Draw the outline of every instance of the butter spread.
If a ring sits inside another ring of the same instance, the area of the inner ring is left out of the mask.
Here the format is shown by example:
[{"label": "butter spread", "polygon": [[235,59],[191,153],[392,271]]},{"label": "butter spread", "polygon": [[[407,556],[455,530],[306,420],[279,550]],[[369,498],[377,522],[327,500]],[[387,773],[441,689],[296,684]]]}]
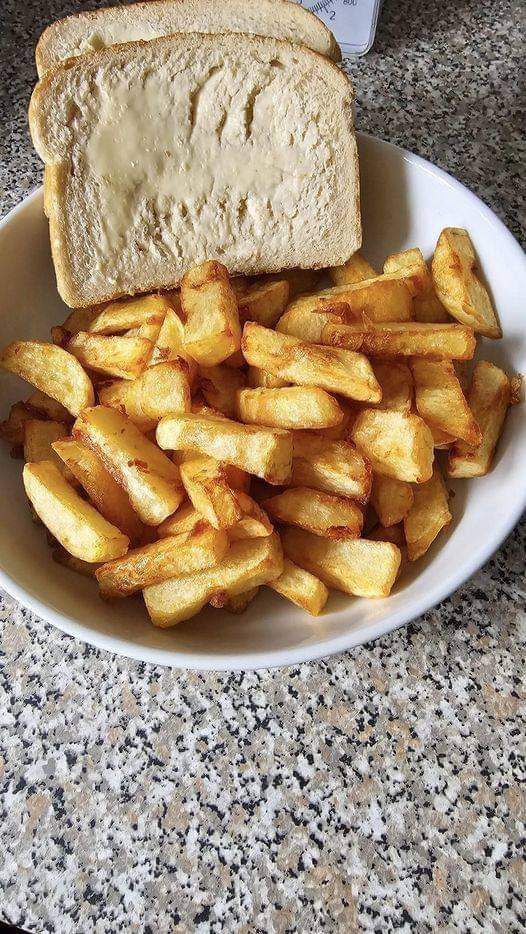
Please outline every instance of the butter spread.
[{"label": "butter spread", "polygon": [[199,83],[194,75],[182,73],[170,81],[151,72],[135,80],[120,76],[98,86],[85,153],[87,167],[102,194],[101,223],[108,248],[118,248],[120,239],[128,234],[141,204],[154,201],[161,211],[174,204],[185,214],[187,209],[194,213],[200,204],[213,200],[224,215],[248,198],[252,210],[257,212],[259,203],[267,212],[288,213],[297,202],[306,179],[312,176],[314,168],[312,139],[307,135],[299,146],[289,142],[276,124],[272,85],[273,69],[267,65],[267,75],[260,86],[242,84],[232,91],[224,90],[232,87],[231,75],[226,78],[221,68],[213,68]]}]

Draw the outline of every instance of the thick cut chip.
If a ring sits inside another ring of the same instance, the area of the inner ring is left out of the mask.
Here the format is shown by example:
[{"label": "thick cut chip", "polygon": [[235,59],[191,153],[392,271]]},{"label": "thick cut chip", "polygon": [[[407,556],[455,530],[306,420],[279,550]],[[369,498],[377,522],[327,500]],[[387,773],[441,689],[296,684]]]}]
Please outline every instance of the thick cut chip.
[{"label": "thick cut chip", "polygon": [[479,278],[477,271],[477,262],[470,236],[466,230],[459,228],[445,228],[441,233],[436,246],[432,262],[432,272],[435,289],[440,300],[452,316],[475,331],[491,338],[500,338],[502,333],[497,317],[487,290]]},{"label": "thick cut chip", "polygon": [[90,306],[83,308],[73,308],[61,326],[62,329],[67,333],[68,337],[82,331],[88,331],[91,323],[104,308],[105,304]]},{"label": "thick cut chip", "polygon": [[176,512],[157,527],[157,533],[159,537],[164,537],[172,535],[178,535],[184,532],[192,532],[197,526],[203,527],[206,523],[201,513],[197,511],[191,502],[184,502]]},{"label": "thick cut chip", "polygon": [[415,388],[415,399],[418,412],[430,428],[444,432],[452,438],[462,439],[467,443],[475,446],[481,442],[481,432],[464,395],[452,361],[445,360],[413,359],[411,365]]},{"label": "thick cut chip", "polygon": [[99,390],[99,400],[101,404],[115,408],[122,412],[142,430],[147,431],[155,427],[159,420],[167,414],[189,412],[191,408],[191,394],[186,363],[181,359],[146,368],[136,380],[119,380],[103,386]]},{"label": "thick cut chip", "polygon": [[264,328],[254,323],[249,323],[244,326],[242,342],[242,351],[246,360],[251,365],[264,368],[281,378],[297,384],[314,386],[358,400],[376,402],[381,399],[381,390],[370,364],[366,357],[351,351],[325,347]]},{"label": "thick cut chip", "polygon": [[25,427],[26,423],[34,418],[33,414],[23,402],[16,402],[11,408],[7,419],[0,424],[0,435],[7,443],[19,447],[24,445]]},{"label": "thick cut chip", "polygon": [[343,421],[343,412],[338,403],[329,393],[316,387],[306,386],[292,386],[283,388],[273,388],[242,389],[237,394],[237,413],[241,421],[271,427],[290,429],[320,429],[335,426]]},{"label": "thick cut chip", "polygon": [[272,483],[278,485],[287,483],[290,477],[292,456],[292,438],[290,433],[282,430],[243,425],[225,418],[206,415],[191,414],[164,418],[158,425],[156,435],[159,446],[164,449],[187,450],[205,454],[238,467]]},{"label": "thick cut chip", "polygon": [[432,277],[420,249],[415,248],[392,254],[385,261],[383,269],[384,273],[393,273],[409,267],[417,267],[421,270],[422,284],[422,290],[414,297],[413,306],[413,312],[415,320],[421,322],[445,322],[449,320],[449,315],[435,293]]},{"label": "thick cut chip", "polygon": [[181,300],[184,323],[184,345],[186,350],[198,363],[209,366],[219,364],[237,351],[240,347],[241,333],[236,295],[229,282],[228,271],[220,262],[208,261],[186,272],[181,285]]},{"label": "thick cut chip", "polygon": [[210,601],[210,605],[219,609],[223,609],[231,614],[238,615],[242,614],[248,607],[258,594],[260,589],[259,587],[254,587],[241,594],[231,595],[221,594],[213,596]]},{"label": "thick cut chip", "polygon": [[188,379],[192,386],[197,374],[197,364],[184,348],[184,324],[176,309],[172,308],[167,310],[162,324],[158,333],[149,363],[150,367],[162,362],[169,362],[179,360],[185,360],[188,370]]},{"label": "thick cut chip", "polygon": [[349,260],[344,264],[340,266],[333,267],[328,270],[331,279],[335,286],[354,284],[367,279],[375,278],[378,275],[374,268],[357,252],[351,256]]},{"label": "thick cut chip", "polygon": [[368,533],[368,539],[375,541],[379,541],[390,542],[398,546],[401,550],[405,548],[406,544],[404,531],[402,522],[400,524],[387,527],[380,525],[376,525],[374,529]]},{"label": "thick cut chip", "polygon": [[289,300],[293,299],[296,295],[311,291],[316,288],[320,278],[320,270],[313,270],[295,268],[287,270],[283,270],[281,273],[263,275],[256,278],[253,284],[263,284],[270,281],[285,280],[289,286]]},{"label": "thick cut chip", "polygon": [[96,569],[100,567],[100,563],[93,563],[87,562],[70,554],[67,550],[57,543],[53,549],[52,554],[53,561],[62,566],[85,577],[94,578]]},{"label": "thick cut chip", "polygon": [[39,390],[37,390],[30,395],[26,401],[26,406],[40,415],[52,420],[68,424],[73,421],[72,416],[65,407],[54,399]]},{"label": "thick cut chip", "polygon": [[263,506],[272,517],[283,523],[297,526],[320,536],[335,539],[358,538],[361,534],[363,523],[363,513],[357,504],[348,499],[305,487],[297,487],[288,490],[263,502]]},{"label": "thick cut chip", "polygon": [[151,294],[121,301],[112,302],[104,307],[94,318],[85,330],[103,335],[115,335],[144,325],[157,324],[162,324],[167,311],[172,309],[172,305],[167,297],[157,294]]},{"label": "thick cut chip", "polygon": [[43,523],[66,550],[76,557],[88,562],[99,562],[113,559],[125,555],[130,541],[119,530],[105,519],[70,486],[53,462],[43,461],[37,464],[26,464],[23,473],[24,484],[27,495],[35,511]]},{"label": "thick cut chip", "polygon": [[205,523],[203,528],[198,527],[192,531],[175,536],[165,537],[155,542],[130,551],[123,557],[102,565],[95,573],[103,598],[126,597],[148,586],[198,571],[216,564],[223,558],[229,547],[229,541],[226,533],[209,527]]},{"label": "thick cut chip", "polygon": [[153,348],[152,342],[145,337],[125,335],[117,336],[107,336],[80,331],[72,337],[67,346],[68,351],[83,365],[99,373],[126,379],[136,379],[148,364]]},{"label": "thick cut chip", "polygon": [[384,597],[388,596],[396,579],[401,561],[401,554],[398,547],[388,542],[375,542],[364,539],[337,541],[322,538],[300,529],[288,528],[282,534],[283,547],[286,557],[318,577],[328,586],[352,595],[366,597]]},{"label": "thick cut chip", "polygon": [[237,496],[238,502],[242,510],[242,515],[239,521],[235,525],[228,529],[229,537],[231,541],[243,540],[249,538],[254,538],[265,537],[273,533],[273,526],[267,514],[258,503],[243,491],[238,491]]},{"label": "thick cut chip", "polygon": [[78,360],[70,353],[57,345],[36,341],[21,341],[9,344],[0,355],[0,366],[22,378],[63,405],[70,413],[76,416],[83,408],[93,405],[95,397],[92,382]]},{"label": "thick cut chip", "polygon": [[132,507],[127,493],[106,468],[100,458],[87,446],[74,438],[67,438],[54,442],[53,447],[54,452],[82,486],[101,515],[123,532],[131,541],[136,542],[142,539],[145,531],[143,524]]},{"label": "thick cut chip", "polygon": [[439,468],[435,465],[431,479],[424,483],[414,487],[414,500],[410,510],[404,519],[404,529],[409,560],[413,561],[420,557],[426,552],[441,530],[451,522],[452,518],[448,504],[448,495]]},{"label": "thick cut chip", "polygon": [[511,403],[511,384],[507,374],[490,362],[480,360],[475,367],[471,386],[468,396],[469,407],[481,430],[482,438],[481,442],[477,447],[473,448],[462,442],[455,443],[449,454],[447,469],[447,474],[452,477],[463,478],[482,476],[488,473],[491,467],[495,451],[504,423],[508,407]]},{"label": "thick cut chip", "polygon": [[280,379],[273,374],[261,368],[253,367],[248,366],[248,386],[252,388],[281,388],[290,385],[288,381]]},{"label": "thick cut chip", "polygon": [[314,616],[318,616],[323,609],[330,593],[324,583],[308,571],[298,566],[286,558],[283,563],[283,572],[278,578],[268,583],[269,587],[293,603]]},{"label": "thick cut chip", "polygon": [[413,297],[422,290],[422,271],[416,266],[350,284],[339,285],[308,295],[300,296],[288,305],[288,311],[330,311],[334,306],[342,305],[346,306],[346,315],[349,320],[360,318],[364,315],[371,321],[409,321],[413,315]]},{"label": "thick cut chip", "polygon": [[52,461],[66,478],[71,481],[71,475],[53,449],[52,444],[62,438],[67,436],[68,430],[64,423],[46,420],[32,419],[25,423],[24,444],[24,461],[29,462],[39,462],[45,460]]},{"label": "thick cut chip", "polygon": [[183,489],[178,468],[155,444],[148,440],[127,417],[109,407],[98,406],[84,411],[74,424],[73,431],[74,437],[88,445],[101,459],[111,474],[124,488],[129,497],[132,506],[146,525],[158,525],[176,510],[183,498]]},{"label": "thick cut chip", "polygon": [[377,408],[394,410],[407,413],[411,411],[413,402],[413,380],[410,368],[404,361],[382,360],[373,361],[373,369],[382,391],[382,398]]},{"label": "thick cut chip", "polygon": [[314,433],[294,432],[291,486],[310,487],[321,491],[355,499],[362,503],[367,502],[371,488],[371,465],[353,445],[345,441],[332,441]]},{"label": "thick cut chip", "polygon": [[154,624],[161,627],[168,627],[188,619],[195,615],[212,599],[217,604],[218,598],[224,599],[244,593],[248,590],[276,579],[283,572],[283,552],[278,534],[233,543],[224,558],[215,566],[188,576],[173,579],[164,583],[145,588],[143,593],[147,609]]},{"label": "thick cut chip", "polygon": [[231,487],[226,465],[206,455],[197,455],[185,460],[180,465],[181,479],[189,498],[193,505],[210,524],[215,529],[224,529],[234,525],[242,517],[242,509],[237,498],[236,491]]},{"label": "thick cut chip", "polygon": [[371,503],[382,525],[388,527],[398,524],[405,518],[413,503],[413,488],[410,483],[380,474],[374,474],[371,495]]},{"label": "thick cut chip", "polygon": [[237,391],[245,386],[246,381],[244,373],[224,365],[211,367],[199,367],[199,389],[208,404],[229,418],[235,418],[237,410]]},{"label": "thick cut chip", "polygon": [[429,480],[432,474],[434,451],[434,444],[431,432],[423,419],[416,415],[392,411],[378,411],[367,408],[358,415],[351,432],[352,438],[357,447],[370,462],[374,471],[380,474],[404,481],[419,483]]},{"label": "thick cut chip", "polygon": [[283,279],[254,285],[238,297],[239,315],[241,322],[254,321],[266,327],[273,328],[282,314],[287,304],[289,297],[289,283]]},{"label": "thick cut chip", "polygon": [[413,322],[348,322],[342,312],[305,312],[300,308],[296,313],[287,310],[278,323],[278,331],[313,341],[323,345],[347,348],[375,356],[424,356],[443,357],[460,360],[471,359],[474,354],[476,342],[473,330],[460,324],[437,324]]}]

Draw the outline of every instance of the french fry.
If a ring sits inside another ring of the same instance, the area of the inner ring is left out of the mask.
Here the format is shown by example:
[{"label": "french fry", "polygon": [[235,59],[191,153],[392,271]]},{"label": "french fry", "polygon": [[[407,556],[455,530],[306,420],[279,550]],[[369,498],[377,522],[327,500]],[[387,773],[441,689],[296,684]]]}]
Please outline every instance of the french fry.
[{"label": "french fry", "polygon": [[197,526],[205,528],[208,524],[200,512],[197,511],[191,502],[185,502],[178,508],[176,512],[161,523],[156,530],[159,537],[178,535],[184,532],[192,532]]},{"label": "french fry", "polygon": [[328,270],[332,282],[337,286],[354,284],[367,279],[375,278],[378,274],[372,266],[357,252],[351,256],[347,262],[340,266],[332,267]]},{"label": "french fry", "polygon": [[395,272],[378,276],[349,284],[340,285],[311,294],[298,297],[287,307],[289,312],[300,308],[306,311],[330,311],[335,304],[343,304],[347,306],[346,314],[349,320],[360,318],[365,315],[372,322],[395,321],[399,322],[411,320],[413,313],[413,296],[420,293],[423,289],[422,270],[418,265],[399,269]]},{"label": "french fry", "polygon": [[246,382],[244,373],[224,365],[211,367],[200,367],[199,372],[199,388],[207,403],[213,408],[220,411],[228,418],[235,418],[237,409],[236,402],[236,395],[238,390],[244,387]]},{"label": "french fry", "polygon": [[401,561],[401,554],[398,547],[388,542],[377,542],[364,539],[337,541],[322,538],[300,529],[286,528],[282,535],[282,540],[285,556],[323,581],[328,586],[352,595],[366,597],[384,597],[388,596],[396,579]]},{"label": "french fry", "polygon": [[400,523],[408,513],[413,503],[413,487],[407,482],[378,474],[374,474],[371,493],[371,503],[381,524],[386,528]]},{"label": "french fry", "polygon": [[266,585],[313,616],[318,616],[324,608],[330,593],[324,583],[308,571],[302,568],[285,558],[283,564],[283,573],[277,578]]},{"label": "french fry", "polygon": [[430,428],[444,432],[452,438],[462,439],[469,444],[475,446],[481,442],[481,432],[466,400],[452,362],[447,360],[413,359],[410,363],[414,381],[416,406],[419,414]]},{"label": "french fry", "polygon": [[252,388],[281,388],[290,385],[286,380],[283,380],[263,369],[249,366],[248,369],[248,386]]},{"label": "french fry", "polygon": [[147,325],[154,324],[162,324],[167,311],[172,309],[172,305],[167,297],[157,294],[151,294],[120,301],[112,302],[104,307],[94,318],[85,330],[102,335],[114,335]]},{"label": "french fry", "polygon": [[47,420],[31,419],[25,423],[24,446],[24,461],[29,462],[37,462],[48,460],[53,462],[70,483],[73,477],[58,456],[54,452],[52,444],[58,440],[67,436],[69,430],[63,423]]},{"label": "french fry", "polygon": [[103,309],[105,304],[73,309],[60,327],[70,336],[82,331],[88,331],[92,322]]},{"label": "french fry", "polygon": [[211,526],[217,529],[224,529],[234,525],[242,516],[243,512],[237,498],[236,491],[231,488],[225,465],[211,457],[204,455],[193,455],[190,459],[186,459],[180,466],[181,479],[187,494],[192,504]]},{"label": "french fry", "polygon": [[23,402],[18,402],[11,406],[7,419],[0,423],[0,435],[8,444],[16,446],[23,446],[25,434],[25,425],[34,417],[32,413]]},{"label": "french fry", "polygon": [[224,558],[215,566],[188,576],[179,578],[145,588],[143,592],[146,607],[155,626],[168,627],[190,618],[200,611],[209,600],[217,601],[218,595],[235,596],[273,580],[281,575],[283,568],[283,555],[279,536],[275,534],[262,538],[257,538],[233,543]]},{"label": "french fry", "polygon": [[481,361],[476,364],[468,397],[469,407],[481,430],[483,440],[475,449],[462,442],[455,443],[449,454],[447,469],[448,477],[463,478],[483,476],[489,472],[511,399],[511,383],[507,375],[498,367],[487,361]]},{"label": "french fry", "polygon": [[451,522],[452,518],[448,504],[448,495],[439,468],[435,465],[431,479],[426,482],[415,487],[413,504],[404,519],[404,529],[409,560],[413,561],[420,557],[426,552],[441,530]]},{"label": "french fry", "polygon": [[106,468],[100,458],[87,446],[74,438],[54,441],[53,448],[54,453],[83,487],[92,503],[102,516],[115,526],[133,542],[137,542],[143,539],[145,530],[143,524],[132,507],[128,495]]},{"label": "french fry", "polygon": [[242,614],[248,607],[258,594],[260,589],[259,587],[255,587],[243,593],[236,595],[226,595],[222,594],[214,595],[210,600],[210,605],[214,607],[223,609],[231,614],[238,615]]},{"label": "french fry", "polygon": [[293,299],[298,294],[311,291],[316,288],[318,282],[321,274],[319,270],[311,270],[296,268],[284,270],[279,273],[263,275],[256,278],[253,284],[262,284],[268,282],[279,280],[286,280],[289,286],[289,300]]},{"label": "french fry", "polygon": [[328,440],[341,441],[349,441],[350,430],[358,412],[358,409],[356,405],[340,399],[339,403],[343,416],[342,420],[337,426],[316,430],[317,435]]},{"label": "french fry", "polygon": [[289,298],[289,283],[283,279],[254,285],[237,297],[240,322],[254,321],[266,327],[273,328],[285,309]]},{"label": "french fry", "polygon": [[80,331],[72,337],[67,346],[67,350],[84,366],[97,372],[129,380],[136,379],[148,364],[153,348],[152,342],[145,337],[125,335],[115,336],[107,336]]},{"label": "french fry", "polygon": [[369,362],[363,355],[348,351],[304,342],[297,338],[266,329],[254,323],[248,322],[243,328],[242,351],[245,358],[250,365],[264,368],[279,377],[300,385],[310,385],[362,401],[380,402],[381,391]]},{"label": "french fry", "polygon": [[455,441],[455,437],[431,425],[429,425],[433,438],[435,449],[442,450],[449,449]]},{"label": "french fry", "polygon": [[130,551],[123,557],[104,564],[95,572],[102,596],[106,599],[126,597],[148,586],[178,577],[185,576],[217,564],[225,555],[229,547],[228,537],[225,532],[205,526],[176,536],[165,537],[145,546]]},{"label": "french fry", "polygon": [[355,499],[362,504],[368,501],[371,487],[371,469],[369,463],[353,445],[344,441],[332,441],[320,436],[303,432],[294,432],[291,486],[310,487],[321,491]]},{"label": "french fry", "polygon": [[98,406],[83,411],[73,426],[73,436],[91,448],[102,460],[107,469],[127,493],[132,506],[146,525],[158,525],[176,510],[183,498],[183,490],[178,469],[175,464],[141,433],[131,421],[113,408]]},{"label": "french fry", "polygon": [[430,479],[432,475],[434,452],[433,438],[430,430],[422,418],[413,414],[407,414],[395,411],[378,411],[371,409],[365,409],[358,416],[352,428],[351,435],[356,447],[371,463],[373,470],[377,473],[403,481],[421,483]]},{"label": "french fry", "polygon": [[276,329],[279,333],[288,334],[316,344],[327,344],[326,334],[335,327],[342,328],[347,337],[346,348],[355,351],[360,351],[363,341],[363,336],[361,332],[357,332],[353,338],[353,331],[346,330],[349,322],[348,306],[343,303],[335,303],[334,305],[328,306],[322,311],[311,311],[300,306],[289,306],[277,324]]},{"label": "french fry", "polygon": [[94,391],[92,382],[75,356],[57,345],[36,341],[20,341],[9,344],[3,351],[0,357],[0,366],[22,378],[63,405],[71,414],[76,415],[84,408],[94,404]]},{"label": "french fry", "polygon": [[87,562],[72,555],[60,545],[56,543],[52,551],[52,558],[54,562],[68,569],[85,577],[94,578],[96,570],[101,564]]},{"label": "french fry", "polygon": [[311,386],[292,386],[283,388],[269,389],[240,389],[237,394],[237,415],[242,422],[287,429],[311,429],[332,427],[341,423],[343,419],[343,412],[336,400],[324,390]]},{"label": "french fry", "polygon": [[172,413],[189,412],[191,408],[191,396],[187,365],[184,360],[178,359],[148,367],[134,380],[119,380],[101,387],[98,394],[100,403],[117,409],[122,412],[142,430],[147,431],[155,427],[161,418]]},{"label": "french fry", "polygon": [[296,487],[288,490],[263,502],[263,506],[269,514],[280,522],[299,527],[318,535],[335,540],[360,537],[363,524],[363,514],[358,505],[350,500],[306,487]]},{"label": "french fry", "polygon": [[436,292],[440,300],[452,316],[475,331],[491,338],[500,338],[502,333],[497,317],[487,290],[477,274],[477,261],[471,240],[467,231],[460,228],[445,228],[440,234],[432,260],[432,275]]},{"label": "french fry", "polygon": [[189,384],[193,386],[197,373],[197,364],[184,348],[184,325],[182,319],[175,309],[171,308],[167,310],[158,334],[156,340],[148,366],[154,366],[160,363],[165,362],[184,360],[187,364]]},{"label": "french fry", "polygon": [[35,411],[36,413],[54,421],[62,422],[68,424],[73,421],[72,416],[65,407],[54,399],[39,390],[35,390],[27,399],[25,405],[30,409]]},{"label": "french fry", "polygon": [[24,486],[28,497],[39,518],[65,549],[76,557],[89,562],[99,562],[119,557],[126,553],[129,543],[129,539],[105,519],[69,485],[54,463],[50,461],[43,461],[37,464],[31,462],[25,465],[23,473]]},{"label": "french fry", "polygon": [[384,273],[393,273],[408,267],[416,266],[421,270],[422,280],[422,290],[414,297],[413,306],[413,314],[416,321],[432,323],[445,322],[449,321],[450,317],[435,292],[432,277],[420,249],[414,248],[402,252],[391,254],[385,261],[383,269]]},{"label": "french fry", "polygon": [[377,356],[435,356],[461,360],[469,359],[473,356],[476,344],[473,332],[469,328],[453,324],[422,324],[414,322],[401,323],[371,324],[365,326],[353,324],[349,325],[342,331],[341,327],[329,325],[326,331],[327,343],[346,347],[349,336],[352,343],[358,333],[362,339],[361,347],[363,352]]},{"label": "french fry", "polygon": [[413,401],[413,380],[410,368],[404,361],[386,360],[373,361],[373,368],[375,376],[381,387],[382,395],[381,402],[376,406],[380,409],[390,409],[407,413],[411,412]]},{"label": "french fry", "polygon": [[219,364],[239,349],[241,336],[236,295],[230,286],[227,269],[220,263],[213,261],[208,261],[190,270],[183,278],[181,286],[181,299],[184,322],[184,345],[186,350],[198,363],[209,366]]},{"label": "french fry", "polygon": [[161,420],[156,431],[157,442],[162,449],[188,450],[209,455],[217,460],[224,461],[277,485],[286,483],[290,477],[292,454],[292,439],[290,433],[282,430],[243,425],[227,419],[204,415],[187,414],[178,416],[169,416]]},{"label": "french fry", "polygon": [[476,345],[475,337],[472,329],[459,324],[436,324],[413,322],[346,322],[341,313],[327,312],[305,312],[301,309],[292,314],[289,307],[278,323],[278,331],[311,340],[324,345],[343,347],[375,356],[430,356],[464,360],[473,358]]},{"label": "french fry", "polygon": [[251,278],[247,276],[240,275],[230,278],[230,284],[237,297],[246,293],[251,286],[252,282]]},{"label": "french fry", "polygon": [[253,538],[265,537],[273,533],[273,526],[267,514],[256,501],[245,493],[241,491],[237,493],[238,502],[242,510],[242,515],[239,521],[228,530],[229,537],[231,541],[236,541]]},{"label": "french fry", "polygon": [[368,534],[367,538],[372,541],[379,541],[390,542],[398,546],[402,552],[402,563],[406,544],[404,531],[402,523],[396,525],[385,527],[379,524]]}]

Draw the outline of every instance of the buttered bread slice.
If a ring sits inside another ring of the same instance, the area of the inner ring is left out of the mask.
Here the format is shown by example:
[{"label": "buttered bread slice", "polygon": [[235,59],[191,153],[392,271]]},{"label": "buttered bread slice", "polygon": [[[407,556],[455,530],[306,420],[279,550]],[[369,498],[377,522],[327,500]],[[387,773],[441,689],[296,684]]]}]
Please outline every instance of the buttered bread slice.
[{"label": "buttered bread slice", "polygon": [[301,46],[273,39],[239,34],[180,34],[148,41],[118,45],[68,61],[46,74],[34,91],[30,107],[30,125],[35,147],[46,165],[46,206],[59,293],[69,306],[85,306],[140,292],[177,287],[186,269],[212,257],[220,260],[232,274],[250,275],[296,267],[313,268],[340,265],[361,245],[357,151],[352,122],[353,92],[347,77],[327,59]]},{"label": "buttered bread slice", "polygon": [[73,14],[48,26],[40,38],[36,50],[36,63],[39,77],[65,59],[119,43],[156,38],[181,32],[197,32],[208,33],[237,32],[272,37],[302,44],[336,61],[341,61],[341,52],[332,33],[319,18],[297,3],[289,0],[147,0],[149,1]]}]

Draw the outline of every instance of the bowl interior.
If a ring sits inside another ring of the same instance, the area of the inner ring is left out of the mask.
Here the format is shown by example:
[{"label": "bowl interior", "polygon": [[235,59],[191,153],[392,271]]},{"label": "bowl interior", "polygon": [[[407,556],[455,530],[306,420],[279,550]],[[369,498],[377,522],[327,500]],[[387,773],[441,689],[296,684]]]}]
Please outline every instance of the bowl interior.
[{"label": "bowl interior", "polygon": [[[12,460],[5,444],[0,448],[0,485],[4,516],[0,528],[0,583],[27,606],[63,630],[102,647],[144,660],[198,668],[228,669],[292,663],[318,657],[364,642],[414,617],[454,590],[496,549],[525,507],[526,476],[520,454],[524,450],[525,430],[520,405],[510,411],[493,472],[480,480],[452,484],[454,521],[447,535],[415,566],[388,600],[367,601],[333,593],[323,616],[314,620],[270,592],[263,593],[240,618],[209,609],[194,620],[167,631],[151,627],[139,597],[111,607],[100,601],[95,584],[53,563],[41,529],[31,522],[22,486],[20,461]],[[417,245],[430,257],[439,233],[444,226],[463,226],[470,230],[506,334],[501,342],[484,341],[480,355],[519,372],[526,369],[523,329],[526,270],[523,252],[495,216],[474,196],[430,164],[388,144],[362,135],[360,141],[365,255],[379,270],[387,253]],[[0,343],[33,337],[47,339],[50,326],[63,320],[67,312],[56,291],[40,189],[13,212],[0,228],[0,283],[3,313],[0,324]],[[10,403],[29,395],[27,385],[3,373],[0,379],[0,411],[4,418]]]}]

